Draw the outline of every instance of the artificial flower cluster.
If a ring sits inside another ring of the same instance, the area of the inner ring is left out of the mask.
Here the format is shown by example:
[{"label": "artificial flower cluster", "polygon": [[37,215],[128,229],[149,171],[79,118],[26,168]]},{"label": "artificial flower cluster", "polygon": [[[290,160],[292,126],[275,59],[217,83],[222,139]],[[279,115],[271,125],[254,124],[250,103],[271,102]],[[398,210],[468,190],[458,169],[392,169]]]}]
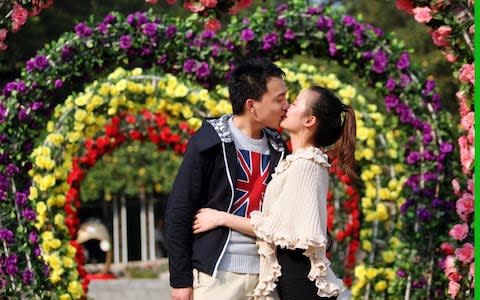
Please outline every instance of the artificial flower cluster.
[{"label": "artificial flower cluster", "polygon": [[[14,202],[13,181],[19,191],[28,191],[26,183],[30,179],[26,175],[35,159],[30,156],[34,142],[38,140],[40,130],[49,119],[55,107],[64,101],[63,94],[83,90],[84,84],[113,69],[117,64],[154,66],[159,74],[172,73],[184,80],[199,84],[211,93],[217,93],[216,85],[226,83],[238,57],[259,55],[275,59],[300,54],[334,60],[358,74],[364,84],[375,88],[389,113],[390,120],[402,133],[399,143],[406,144],[406,149],[397,155],[406,164],[404,174],[407,179],[400,194],[406,200],[399,216],[403,225],[396,233],[402,242],[408,241],[408,245],[417,252],[420,260],[416,266],[429,265],[430,257],[442,237],[436,234],[438,228],[445,225],[442,216],[451,214],[452,209],[448,205],[452,197],[450,179],[443,176],[447,170],[455,174],[451,160],[452,146],[448,112],[440,109],[440,100],[432,82],[409,62],[409,52],[398,43],[394,43],[379,30],[345,15],[341,11],[317,6],[308,7],[300,1],[270,9],[258,10],[246,19],[233,19],[226,29],[218,33],[198,27],[191,19],[183,21],[170,17],[138,12],[125,17],[115,13],[109,14],[99,24],[81,23],[75,27],[75,32],[67,33],[57,42],[52,43],[28,62],[19,79],[4,86],[0,98],[0,140],[4,146],[0,164],[0,207],[7,217],[2,217],[2,229],[13,230],[13,220],[17,217]],[[145,101],[149,96],[133,101],[119,94],[114,96],[108,89],[109,103],[104,114],[97,117],[88,111],[102,104],[103,95],[92,95],[79,101],[87,101],[77,113],[77,121],[71,113],[63,119],[72,129],[62,138],[69,144],[67,153],[78,153],[76,143],[85,138],[92,138],[109,118],[124,110],[139,112],[134,103]],[[18,253],[18,263],[26,265],[25,250],[26,236],[20,235],[17,244],[7,247],[9,253]],[[191,109],[198,127],[199,119],[204,117],[208,101],[199,100]],[[52,177],[42,177],[44,191],[39,191],[42,197],[65,193],[69,190],[52,193]],[[408,265],[404,272],[420,282],[424,272]],[[188,115],[189,111],[167,102],[162,109]],[[420,243],[418,237],[409,237],[416,223],[417,235],[431,237],[432,243]],[[429,272],[438,286],[445,282],[438,278],[437,265],[433,264]],[[114,95],[118,89],[139,88],[134,84],[115,82]],[[68,174],[60,169],[54,174],[56,182],[65,181]],[[65,106],[74,112],[76,96],[72,96]],[[365,148],[360,156],[373,157],[379,153]],[[38,257],[31,262],[37,270],[44,263]],[[427,286],[412,292],[412,297],[427,291]],[[14,289],[9,282],[6,289],[8,296]],[[411,258],[406,255],[397,262],[407,261]],[[53,171],[63,164],[56,161]],[[43,165],[50,168],[51,163],[46,160]],[[0,248],[0,255],[6,257],[5,251]],[[186,98],[184,104],[197,99]],[[63,126],[52,122],[50,127]],[[62,156],[53,153],[51,159]],[[210,102],[211,111],[217,108]],[[153,77],[152,89],[157,85]],[[350,88],[344,93],[353,93]],[[158,112],[156,107],[149,111]],[[66,113],[61,112],[54,119]]]},{"label": "artificial flower cluster", "polygon": [[5,42],[8,32],[10,31],[14,33],[18,31],[27,21],[28,17],[36,16],[44,9],[48,8],[53,4],[53,0],[35,0],[19,1],[21,2],[9,0],[8,1],[4,1],[0,7],[0,13],[2,17],[0,19],[0,52],[5,50],[9,47]]}]

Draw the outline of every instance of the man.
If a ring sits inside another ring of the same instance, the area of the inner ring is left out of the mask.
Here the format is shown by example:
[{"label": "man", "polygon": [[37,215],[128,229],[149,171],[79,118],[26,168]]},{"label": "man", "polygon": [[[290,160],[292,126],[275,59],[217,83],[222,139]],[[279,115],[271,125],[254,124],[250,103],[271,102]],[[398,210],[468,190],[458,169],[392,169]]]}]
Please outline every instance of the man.
[{"label": "man", "polygon": [[245,61],[237,66],[231,76],[228,85],[233,114],[205,121],[200,129],[192,136],[168,200],[166,215],[166,225],[169,256],[170,283],[172,287],[172,299],[182,299],[208,300],[221,298],[227,300],[246,299],[258,282],[259,262],[258,248],[253,238],[222,227],[194,236],[192,230],[193,216],[198,209],[206,207],[222,210],[248,218],[251,211],[260,210],[265,188],[278,162],[286,156],[287,149],[280,135],[273,129],[278,127],[288,108],[288,103],[286,98],[287,88],[283,79],[285,75],[283,71],[269,61],[259,59]]}]

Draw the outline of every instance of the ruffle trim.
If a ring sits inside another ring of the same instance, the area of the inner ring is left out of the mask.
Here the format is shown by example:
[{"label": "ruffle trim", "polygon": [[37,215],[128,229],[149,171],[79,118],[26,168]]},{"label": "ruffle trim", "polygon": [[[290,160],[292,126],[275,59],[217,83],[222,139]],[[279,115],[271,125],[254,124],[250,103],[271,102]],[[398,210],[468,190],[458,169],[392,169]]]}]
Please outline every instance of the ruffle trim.
[{"label": "ruffle trim", "polygon": [[[343,284],[333,273],[329,276],[329,270],[330,262],[325,256],[327,240],[318,236],[295,238],[296,239],[277,233],[268,233],[260,229],[265,219],[262,212],[256,211],[251,213],[251,217],[250,222],[254,225],[254,230],[259,240],[258,244],[259,248],[261,270],[258,284],[254,291],[253,299],[264,299],[275,289],[277,280],[281,275],[281,268],[276,258],[275,247],[278,246],[289,249],[305,249],[304,255],[310,259],[311,267],[308,277],[310,280],[314,281],[318,289],[318,295],[322,297],[330,297],[338,295],[343,288]],[[261,267],[265,264],[264,268]]]},{"label": "ruffle trim", "polygon": [[330,163],[328,161],[328,156],[319,149],[311,146],[306,148],[302,148],[291,154],[286,157],[283,161],[279,162],[275,169],[275,173],[271,175],[273,177],[284,172],[290,165],[294,161],[300,159],[305,159],[310,160],[319,164],[327,168],[330,167]]}]

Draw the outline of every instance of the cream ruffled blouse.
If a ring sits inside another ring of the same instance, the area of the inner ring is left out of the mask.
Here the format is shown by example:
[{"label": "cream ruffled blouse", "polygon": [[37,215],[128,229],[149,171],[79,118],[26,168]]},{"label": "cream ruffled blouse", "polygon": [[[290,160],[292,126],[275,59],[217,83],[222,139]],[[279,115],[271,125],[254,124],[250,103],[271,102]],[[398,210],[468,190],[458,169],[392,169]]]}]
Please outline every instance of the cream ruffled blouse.
[{"label": "cream ruffled blouse", "polygon": [[314,282],[318,288],[318,295],[322,297],[329,297],[337,295],[345,289],[342,280],[338,279],[329,266],[330,262],[326,257],[327,235],[327,207],[326,198],[328,190],[329,175],[328,170],[330,166],[326,155],[319,148],[309,147],[297,151],[278,164],[272,179],[268,185],[265,193],[262,212],[256,211],[251,213],[251,223],[258,238],[257,243],[259,247],[260,261],[259,283],[254,291],[254,299],[263,299],[275,289],[277,280],[281,274],[281,267],[278,263],[275,252],[276,246],[291,249],[305,249],[304,255],[310,259],[311,267],[308,278]]}]

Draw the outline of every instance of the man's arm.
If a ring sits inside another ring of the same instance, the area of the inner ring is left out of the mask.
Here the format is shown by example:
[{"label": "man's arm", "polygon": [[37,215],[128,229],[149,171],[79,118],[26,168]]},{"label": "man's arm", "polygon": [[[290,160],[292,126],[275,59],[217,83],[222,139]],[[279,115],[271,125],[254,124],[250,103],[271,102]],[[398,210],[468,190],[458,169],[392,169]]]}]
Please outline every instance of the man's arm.
[{"label": "man's arm", "polygon": [[191,227],[194,213],[197,208],[203,178],[207,178],[202,174],[202,161],[199,153],[196,149],[194,137],[190,141],[182,163],[172,188],[167,204],[165,218],[166,231],[169,250],[169,259],[170,285],[174,288],[191,288],[193,283],[192,264],[192,251],[193,235]]}]

